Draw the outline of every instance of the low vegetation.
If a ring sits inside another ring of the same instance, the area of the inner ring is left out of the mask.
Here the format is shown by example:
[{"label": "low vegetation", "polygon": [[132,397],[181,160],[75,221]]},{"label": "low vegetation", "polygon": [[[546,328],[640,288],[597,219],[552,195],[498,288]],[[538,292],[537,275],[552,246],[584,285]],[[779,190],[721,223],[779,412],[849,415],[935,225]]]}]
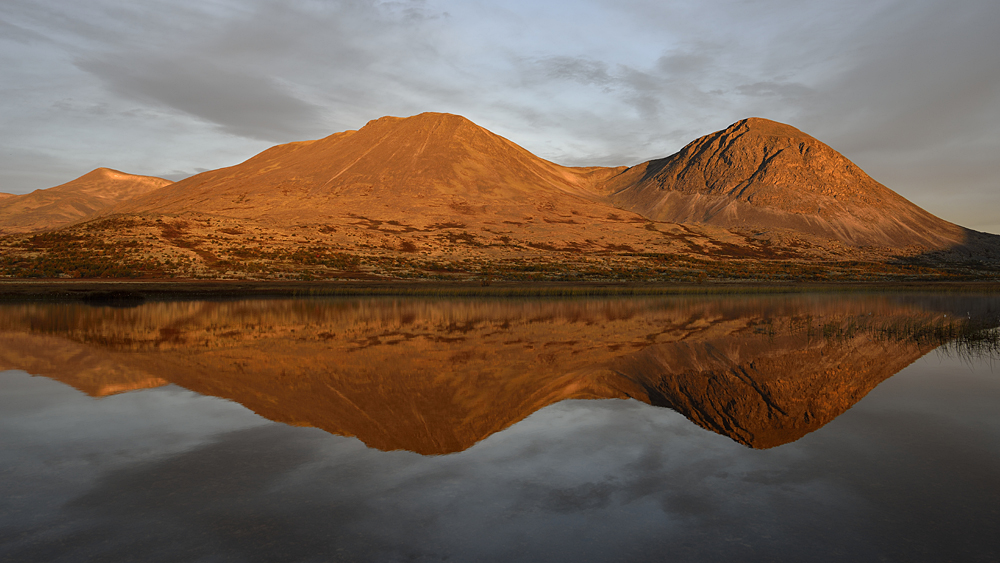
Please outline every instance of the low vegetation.
[{"label": "low vegetation", "polygon": [[0,278],[73,279],[298,280],[441,280],[479,282],[486,286],[495,282],[583,282],[711,284],[728,283],[811,283],[999,280],[1000,266],[981,263],[936,263],[926,260],[845,259],[835,252],[821,257],[797,255],[803,244],[797,240],[781,245],[766,241],[750,241],[743,246],[728,242],[706,242],[690,231],[668,233],[646,224],[650,248],[669,248],[675,251],[653,251],[631,244],[591,240],[552,242],[518,239],[514,234],[484,229],[475,233],[462,223],[436,224],[420,227],[353,216],[341,224],[272,228],[211,217],[196,220],[161,217],[130,216],[105,218],[53,232],[0,237]]}]

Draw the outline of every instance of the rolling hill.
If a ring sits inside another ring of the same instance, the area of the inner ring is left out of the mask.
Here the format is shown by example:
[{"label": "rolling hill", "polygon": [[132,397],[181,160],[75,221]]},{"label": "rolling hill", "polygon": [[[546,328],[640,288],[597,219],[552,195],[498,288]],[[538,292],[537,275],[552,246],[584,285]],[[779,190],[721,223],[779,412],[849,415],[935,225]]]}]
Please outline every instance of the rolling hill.
[{"label": "rolling hill", "polygon": [[0,194],[0,233],[16,233],[44,231],[63,227],[88,218],[118,203],[171,184],[168,180],[154,177],[133,175],[106,168],[99,168],[69,182],[49,189],[40,189],[25,195]]}]

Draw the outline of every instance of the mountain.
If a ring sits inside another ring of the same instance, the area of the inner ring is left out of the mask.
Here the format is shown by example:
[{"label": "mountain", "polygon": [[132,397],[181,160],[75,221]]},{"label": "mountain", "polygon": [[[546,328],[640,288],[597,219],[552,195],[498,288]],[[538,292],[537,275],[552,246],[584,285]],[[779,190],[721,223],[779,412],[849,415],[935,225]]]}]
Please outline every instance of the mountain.
[{"label": "mountain", "polygon": [[749,118],[695,140],[673,155],[632,167],[604,184],[603,189],[613,204],[655,220],[682,223],[702,223],[726,228],[753,231],[785,229],[837,240],[853,246],[921,247],[937,249],[963,244],[971,232],[932,215],[876,181],[842,155],[825,144],[791,126],[760,118]]},{"label": "mountain", "polygon": [[372,121],[358,131],[345,131],[322,139],[277,146],[233,167],[206,172],[114,207],[113,212],[176,214],[196,212],[284,225],[321,222],[337,216],[363,217],[418,226],[456,222],[479,224],[497,219],[512,224],[540,218],[551,223],[571,224],[567,219],[604,218],[616,208],[637,214],[631,218],[679,224],[698,224],[749,233],[783,230],[852,245],[933,250],[966,244],[974,232],[935,217],[879,183],[831,147],[790,126],[760,118],[750,118],[696,140],[674,155],[629,168],[568,168],[547,161],[458,115],[426,113],[407,118],[385,117]]},{"label": "mountain", "polygon": [[[833,149],[789,126],[752,118],[696,141],[673,156],[632,167],[565,167],[549,162],[458,115],[426,113],[406,118],[382,117],[358,129],[320,139],[275,146],[235,166],[209,171],[108,205],[88,222],[69,226],[59,237],[10,239],[8,255],[0,258],[0,277],[144,277],[290,279],[422,278],[441,279],[703,281],[707,279],[756,280],[883,280],[991,277],[1000,259],[1000,237],[974,232],[934,217],[875,181]],[[80,220],[95,206],[61,221]],[[32,219],[41,224],[46,214],[36,212]]]},{"label": "mountain", "polygon": [[[442,272],[484,272],[498,261],[530,261],[513,267],[536,272],[538,262],[559,262],[547,269],[559,272],[576,270],[567,264],[622,251],[688,255],[716,242],[734,245],[743,241],[717,228],[650,227],[648,218],[616,208],[603,201],[598,186],[626,168],[565,167],[547,161],[458,115],[426,113],[406,118],[382,117],[355,131],[344,131],[319,140],[278,145],[238,165],[199,174],[108,209],[102,215],[115,236],[131,236],[163,261],[193,265],[181,275],[236,276],[274,271],[275,256],[293,256],[308,243],[314,257],[327,264],[332,252],[367,261],[359,275],[411,275],[438,275]],[[325,270],[307,275],[326,277],[332,274]],[[601,272],[618,266],[601,263]]]},{"label": "mountain", "polygon": [[133,175],[106,168],[99,168],[74,180],[52,188],[37,190],[25,195],[0,194],[0,233],[17,233],[49,230],[65,226],[85,219],[118,203],[171,184],[168,180],[154,177]]},{"label": "mountain", "polygon": [[455,217],[498,216],[513,219],[570,209],[605,211],[605,206],[595,202],[594,185],[623,169],[563,167],[537,157],[526,150],[458,115],[426,113],[407,118],[385,117],[370,122],[358,131],[346,131],[318,140],[278,145],[236,166],[203,173],[117,207],[114,212],[175,214],[206,210],[218,215],[287,223],[315,222],[343,213],[366,216],[376,213],[380,219],[427,224]]}]

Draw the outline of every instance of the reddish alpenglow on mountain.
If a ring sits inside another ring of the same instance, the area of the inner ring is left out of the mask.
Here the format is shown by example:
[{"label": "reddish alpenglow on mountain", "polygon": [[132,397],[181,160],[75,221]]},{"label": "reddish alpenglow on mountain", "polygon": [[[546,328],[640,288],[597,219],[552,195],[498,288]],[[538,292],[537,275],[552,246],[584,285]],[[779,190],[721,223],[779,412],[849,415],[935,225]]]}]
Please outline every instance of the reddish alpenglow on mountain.
[{"label": "reddish alpenglow on mountain", "polygon": [[860,246],[875,245],[898,247],[913,245],[940,248],[963,243],[966,235],[965,229],[933,216],[874,180],[852,162],[825,144],[790,126],[760,118],[749,118],[693,141],[676,154],[636,166],[615,178],[607,187],[615,204],[656,220],[684,223],[700,222],[728,228],[747,227],[755,229],[787,228]]},{"label": "reddish alpenglow on mountain", "polygon": [[57,188],[0,199],[0,225],[7,231],[45,231],[35,235],[8,235],[1,275],[44,277],[137,277],[288,279],[423,278],[445,279],[702,281],[706,279],[759,280],[823,280],[957,279],[995,277],[1000,237],[972,231],[935,217],[877,182],[830,147],[792,127],[760,118],[747,119],[694,141],[672,156],[629,167],[564,167],[545,160],[457,115],[427,113],[407,118],[382,117],[355,131],[273,147],[238,165],[202,173],[175,183],[102,169]]},{"label": "reddish alpenglow on mountain", "polygon": [[362,214],[377,213],[380,219],[418,222],[484,213],[499,214],[515,219],[539,213],[538,207],[576,206],[599,213],[590,201],[596,196],[598,184],[620,170],[605,168],[567,168],[544,160],[460,116],[428,113],[408,118],[385,117],[372,121],[358,131],[347,131],[317,140],[276,146],[235,167],[206,172],[119,206],[114,211],[132,213],[180,213],[208,209],[231,216],[287,222],[322,221],[334,214],[349,211]]}]

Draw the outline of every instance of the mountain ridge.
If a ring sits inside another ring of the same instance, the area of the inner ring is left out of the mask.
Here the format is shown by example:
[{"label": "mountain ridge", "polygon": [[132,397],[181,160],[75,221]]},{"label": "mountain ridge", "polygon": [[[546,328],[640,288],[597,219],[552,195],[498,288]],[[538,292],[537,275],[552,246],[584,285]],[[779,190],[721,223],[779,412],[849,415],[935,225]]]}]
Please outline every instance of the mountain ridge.
[{"label": "mountain ridge", "polygon": [[78,211],[53,238],[9,240],[10,254],[0,262],[0,275],[20,277],[103,276],[344,279],[413,277],[530,280],[679,280],[691,282],[708,279],[864,280],[992,276],[1000,257],[1000,237],[966,229],[935,217],[874,180],[837,151],[793,127],[753,117],[695,140],[676,154],[630,167],[566,167],[546,160],[458,115],[426,113],[406,118],[386,117],[373,120],[359,129],[272,147],[238,164],[143,190],[134,197],[118,198],[96,211]]},{"label": "mountain ridge", "polygon": [[746,230],[783,229],[834,240],[851,246],[914,247],[937,250],[963,245],[974,232],[936,217],[876,181],[834,149],[792,126],[761,118],[747,118],[689,143],[675,154],[631,167],[565,167],[540,158],[514,143],[454,114],[425,113],[410,117],[385,117],[372,120],[359,130],[336,133],[325,138],[276,146],[232,167],[206,172],[114,206],[102,213],[181,213],[203,208],[231,217],[320,220],[326,208],[351,208],[359,214],[371,207],[370,197],[381,198],[395,221],[417,217],[455,217],[447,208],[460,209],[461,216],[484,212],[526,216],[532,213],[529,201],[541,206],[565,207],[568,197],[611,206],[656,221]]}]

